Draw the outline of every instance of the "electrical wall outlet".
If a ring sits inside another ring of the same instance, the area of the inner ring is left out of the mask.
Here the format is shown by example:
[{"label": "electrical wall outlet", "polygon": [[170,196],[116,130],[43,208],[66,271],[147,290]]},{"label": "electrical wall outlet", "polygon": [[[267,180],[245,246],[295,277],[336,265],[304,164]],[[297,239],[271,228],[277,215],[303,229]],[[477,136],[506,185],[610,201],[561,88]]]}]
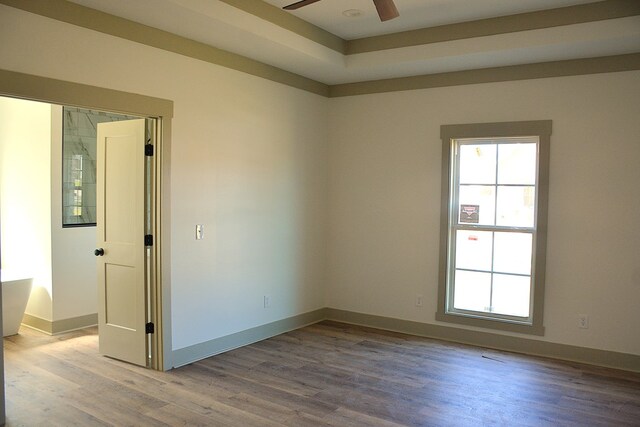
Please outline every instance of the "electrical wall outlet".
[{"label": "electrical wall outlet", "polygon": [[589,327],[589,320],[588,315],[584,314],[579,314],[578,319],[578,327],[584,329],[588,329]]},{"label": "electrical wall outlet", "polygon": [[416,308],[417,307],[422,307],[423,305],[423,296],[421,295],[417,295],[415,301]]},{"label": "electrical wall outlet", "polygon": [[265,295],[263,298],[264,309],[265,308],[269,308],[271,304],[271,301],[270,296]]}]

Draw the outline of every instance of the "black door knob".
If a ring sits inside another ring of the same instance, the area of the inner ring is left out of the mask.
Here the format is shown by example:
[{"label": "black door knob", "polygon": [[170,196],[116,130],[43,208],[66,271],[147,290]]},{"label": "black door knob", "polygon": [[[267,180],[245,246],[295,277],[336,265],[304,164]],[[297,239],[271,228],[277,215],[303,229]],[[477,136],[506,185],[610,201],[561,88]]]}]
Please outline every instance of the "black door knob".
[{"label": "black door knob", "polygon": [[104,254],[104,249],[102,248],[97,248],[99,249],[95,249],[94,254],[96,256],[103,256]]}]

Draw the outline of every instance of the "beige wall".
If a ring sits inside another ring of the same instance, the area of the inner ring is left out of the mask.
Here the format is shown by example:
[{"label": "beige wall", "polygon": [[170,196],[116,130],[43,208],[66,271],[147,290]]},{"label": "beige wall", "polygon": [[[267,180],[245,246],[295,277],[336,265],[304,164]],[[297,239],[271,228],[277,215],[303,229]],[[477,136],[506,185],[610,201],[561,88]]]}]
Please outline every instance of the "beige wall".
[{"label": "beige wall", "polygon": [[61,188],[62,174],[62,107],[41,103],[0,97],[0,203],[2,234],[2,263],[3,273],[34,278],[33,289],[26,312],[31,315],[49,321],[57,321],[97,313],[97,289],[95,261],[92,251],[95,244],[95,227],[71,228],[62,228]]},{"label": "beige wall", "polygon": [[46,320],[52,320],[51,224],[50,219],[51,187],[50,165],[51,159],[51,108],[49,104],[45,104],[0,97],[0,226],[3,278],[9,278],[13,275],[24,278],[28,277],[33,278],[32,293],[25,312]]},{"label": "beige wall", "polygon": [[[179,349],[298,314],[324,307],[326,180],[327,99],[242,73],[34,15],[0,5],[0,56],[5,69],[174,100],[171,164],[172,212],[171,285],[173,349]],[[195,241],[195,224],[205,224],[205,240]],[[263,308],[263,295],[271,296],[271,307]]]},{"label": "beige wall", "polygon": [[52,260],[53,298],[53,321],[75,318],[97,313],[97,277],[95,257],[93,253],[96,241],[96,226],[71,228],[62,228],[62,106],[53,105],[51,109],[51,124],[52,128],[51,137],[51,230]]},{"label": "beige wall", "polygon": [[[542,340],[594,348],[640,354],[638,334],[640,290],[640,224],[637,213],[640,208],[640,101],[640,72],[619,73],[465,86],[334,99],[330,100],[329,240],[328,306],[335,308],[429,323],[435,323],[438,272],[441,159],[440,125],[447,124],[552,119],[551,153],[545,318],[546,333]],[[590,329],[577,329],[578,313],[590,316]],[[416,307],[414,301],[417,294],[424,295],[424,307]]]}]

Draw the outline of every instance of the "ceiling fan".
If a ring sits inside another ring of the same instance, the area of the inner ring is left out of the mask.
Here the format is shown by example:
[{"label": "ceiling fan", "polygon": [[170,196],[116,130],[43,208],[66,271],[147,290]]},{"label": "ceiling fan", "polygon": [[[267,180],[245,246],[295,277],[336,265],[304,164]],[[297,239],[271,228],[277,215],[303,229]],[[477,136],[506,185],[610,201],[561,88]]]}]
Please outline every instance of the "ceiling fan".
[{"label": "ceiling fan", "polygon": [[[381,21],[386,21],[398,17],[399,13],[395,5],[393,0],[373,0],[374,3]],[[293,10],[315,3],[321,0],[302,0],[283,7],[284,10]]]}]

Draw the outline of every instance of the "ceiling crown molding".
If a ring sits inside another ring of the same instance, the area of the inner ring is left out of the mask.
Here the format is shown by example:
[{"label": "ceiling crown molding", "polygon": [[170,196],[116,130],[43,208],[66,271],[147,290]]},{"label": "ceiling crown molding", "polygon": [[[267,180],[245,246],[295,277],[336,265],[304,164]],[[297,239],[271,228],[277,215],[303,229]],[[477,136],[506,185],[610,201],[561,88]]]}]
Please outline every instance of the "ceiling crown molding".
[{"label": "ceiling crown molding", "polygon": [[[533,61],[529,64],[514,65],[486,68],[482,65],[469,70],[413,75],[409,77],[390,78],[331,85],[225,50],[162,30],[64,0],[0,0],[1,4],[67,23],[225,67],[263,78],[326,97],[352,96],[373,93],[517,80],[636,70],[640,70],[640,53],[634,53],[590,58],[555,61]],[[533,15],[549,17],[551,26],[569,25],[568,20],[575,22],[588,22],[640,15],[640,0],[609,0],[592,4],[592,8],[571,8],[553,9],[544,13],[557,14],[555,20],[549,15]],[[244,6],[243,11],[273,14],[275,22],[284,14],[294,19],[296,24],[288,29],[296,27],[301,21],[311,25],[276,8],[260,1],[263,6]],[[525,31],[524,27],[512,23],[513,16],[496,18],[505,22],[503,30],[508,26]],[[239,0],[219,0],[231,6],[243,3]],[[476,25],[484,29],[484,25],[474,21],[463,25]],[[566,9],[572,10],[575,16],[568,16]],[[594,11],[600,11],[598,20]],[[312,32],[325,37],[322,32]],[[628,21],[625,26],[635,25]]]},{"label": "ceiling crown molding", "polygon": [[225,3],[286,29],[296,34],[306,38],[342,54],[346,54],[347,49],[345,40],[327,31],[289,13],[284,11],[277,7],[262,1],[230,0],[219,0]]},{"label": "ceiling crown molding", "polygon": [[256,60],[183,37],[155,28],[64,0],[0,0],[1,4],[67,23],[175,53],[260,77],[323,96],[328,96],[328,85]]},{"label": "ceiling crown molding", "polygon": [[640,15],[640,0],[607,0],[599,2],[538,11],[485,19],[465,22],[371,37],[350,40],[346,42],[346,54],[349,55],[442,42],[518,32],[532,30],[621,18]]},{"label": "ceiling crown molding", "polygon": [[640,53],[591,58],[535,63],[529,64],[488,68],[397,78],[333,85],[329,87],[329,98],[401,91],[464,85],[488,83],[581,75],[628,71],[640,70]]},{"label": "ceiling crown molding", "polygon": [[640,0],[606,0],[598,2],[498,17],[445,25],[364,38],[345,40],[329,32],[264,1],[220,0],[225,3],[283,28],[342,54],[349,55],[442,42],[540,29],[640,15]]}]

